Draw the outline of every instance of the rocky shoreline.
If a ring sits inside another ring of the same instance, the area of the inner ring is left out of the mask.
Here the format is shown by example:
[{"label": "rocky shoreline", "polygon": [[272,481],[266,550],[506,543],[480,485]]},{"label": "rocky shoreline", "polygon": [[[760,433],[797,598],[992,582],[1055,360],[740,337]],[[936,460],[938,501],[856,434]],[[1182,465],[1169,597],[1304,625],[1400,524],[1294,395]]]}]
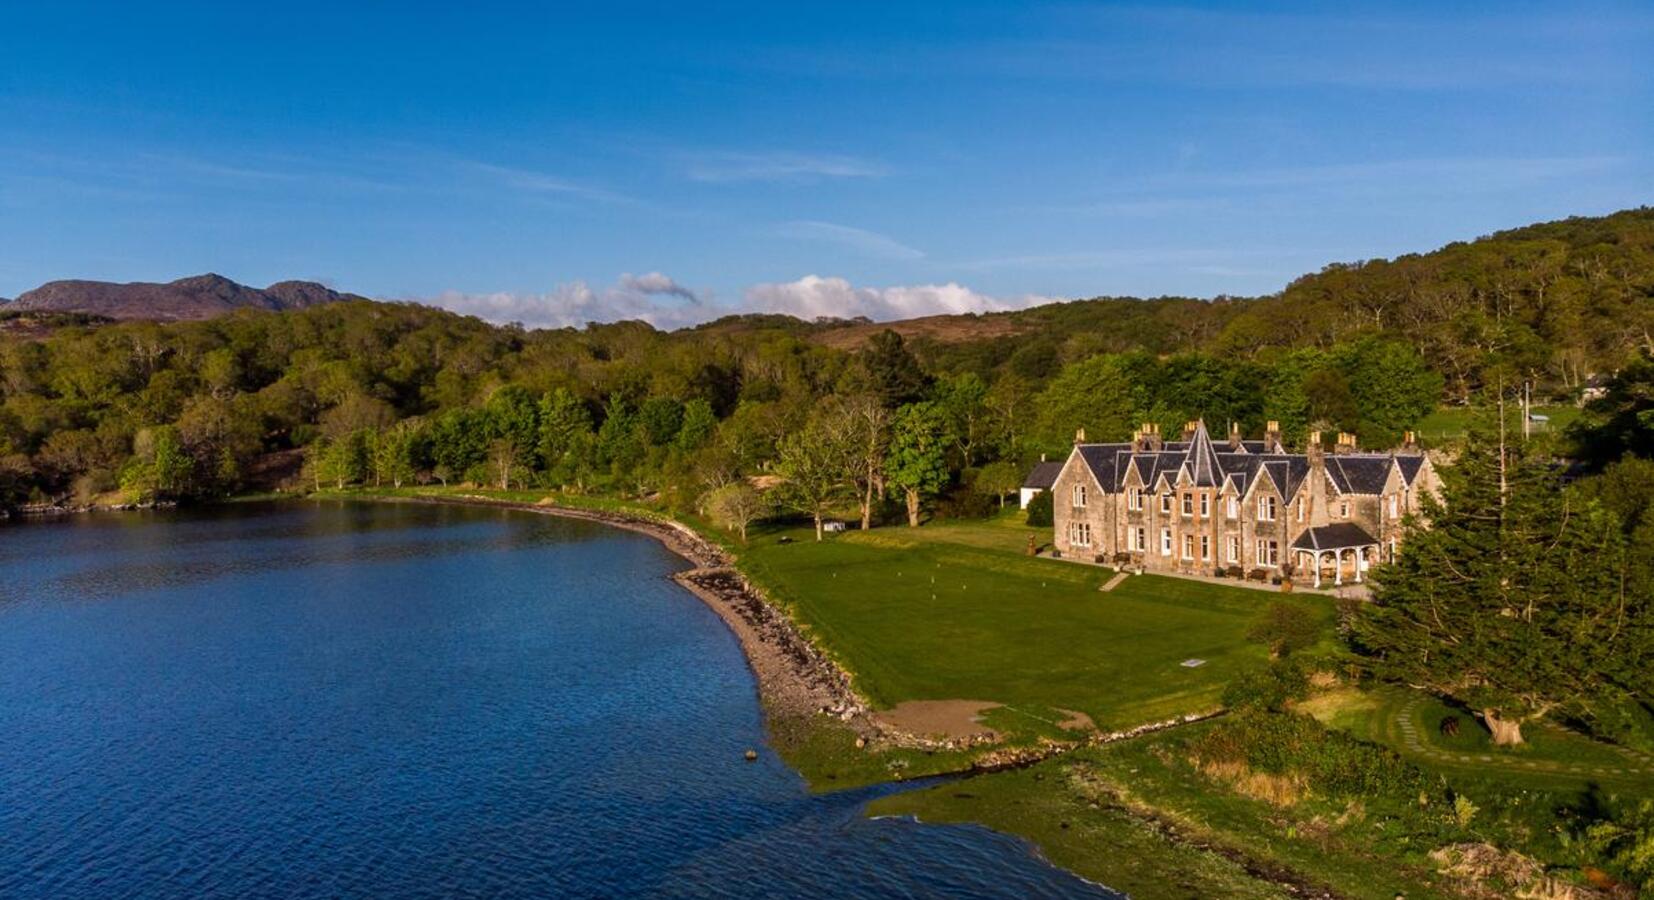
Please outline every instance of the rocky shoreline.
[{"label": "rocky shoreline", "polygon": [[20,519],[43,518],[51,518],[97,512],[125,512],[176,508],[177,504],[172,501],[151,501],[138,503],[85,504],[67,505],[41,503],[25,504],[10,510],[0,507],[0,522],[14,517]]}]

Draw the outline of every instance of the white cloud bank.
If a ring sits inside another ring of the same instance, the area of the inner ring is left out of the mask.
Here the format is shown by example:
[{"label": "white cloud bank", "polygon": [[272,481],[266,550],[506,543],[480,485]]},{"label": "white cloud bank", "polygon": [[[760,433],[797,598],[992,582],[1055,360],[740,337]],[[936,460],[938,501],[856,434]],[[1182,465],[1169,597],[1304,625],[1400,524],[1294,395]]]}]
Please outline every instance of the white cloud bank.
[{"label": "white cloud bank", "polygon": [[982,294],[956,283],[886,287],[855,287],[844,278],[809,275],[792,282],[754,285],[745,292],[745,305],[749,310],[789,314],[801,318],[834,317],[851,318],[861,316],[881,321],[945,314],[980,313],[1012,310],[1052,302],[1056,299],[1031,294],[1005,300]]},{"label": "white cloud bank", "polygon": [[564,284],[546,293],[532,294],[505,292],[474,294],[451,291],[425,302],[497,323],[518,322],[533,328],[579,327],[589,322],[641,320],[663,329],[678,328],[737,313],[756,312],[789,314],[802,319],[866,317],[878,322],[935,315],[998,312],[1055,302],[1057,298],[1035,295],[1001,298],[982,294],[956,283],[883,287],[856,287],[844,278],[809,275],[792,282],[757,284],[746,290],[739,304],[713,304],[707,295],[687,288],[659,271],[641,275],[623,274],[613,285],[596,289],[581,281]]},{"label": "white cloud bank", "polygon": [[563,284],[546,293],[499,292],[478,294],[448,291],[425,302],[466,315],[471,315],[496,323],[517,322],[532,328],[580,327],[590,322],[641,320],[661,328],[674,328],[715,317],[700,294],[657,271],[641,275],[623,274],[612,286],[593,288],[582,280]]}]

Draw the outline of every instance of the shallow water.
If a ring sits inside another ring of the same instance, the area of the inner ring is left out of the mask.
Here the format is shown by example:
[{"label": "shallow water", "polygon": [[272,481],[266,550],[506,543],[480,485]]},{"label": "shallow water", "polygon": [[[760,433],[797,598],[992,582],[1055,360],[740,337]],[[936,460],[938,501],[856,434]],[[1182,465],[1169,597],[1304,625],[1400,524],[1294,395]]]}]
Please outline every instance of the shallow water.
[{"label": "shallow water", "polygon": [[862,818],[864,802],[887,788],[818,797],[765,747],[754,686],[736,641],[713,612],[664,577],[684,564],[647,537],[590,523],[503,511],[408,505],[248,505],[195,513],[123,514],[0,527],[0,897],[662,896],[705,897],[1088,897],[1108,894],[1042,862],[1018,841],[978,828]]}]

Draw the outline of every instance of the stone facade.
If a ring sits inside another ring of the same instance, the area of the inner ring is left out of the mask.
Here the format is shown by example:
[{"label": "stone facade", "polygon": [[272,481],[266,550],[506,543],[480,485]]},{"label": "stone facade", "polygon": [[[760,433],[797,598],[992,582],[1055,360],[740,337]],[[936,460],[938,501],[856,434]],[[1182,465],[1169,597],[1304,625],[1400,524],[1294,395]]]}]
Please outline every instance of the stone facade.
[{"label": "stone facade", "polygon": [[1266,579],[1297,573],[1306,581],[1359,581],[1372,563],[1392,556],[1401,539],[1403,517],[1418,510],[1421,493],[1440,489],[1432,464],[1409,439],[1402,448],[1384,453],[1360,452],[1352,435],[1340,435],[1334,449],[1323,450],[1319,433],[1311,435],[1303,453],[1287,453],[1274,422],[1262,440],[1244,440],[1234,427],[1226,440],[1213,442],[1203,423],[1193,422],[1179,441],[1164,442],[1155,426],[1146,424],[1130,443],[1091,444],[1078,440],[1053,483],[1054,545],[1060,556],[1157,571],[1209,575],[1223,573]]}]

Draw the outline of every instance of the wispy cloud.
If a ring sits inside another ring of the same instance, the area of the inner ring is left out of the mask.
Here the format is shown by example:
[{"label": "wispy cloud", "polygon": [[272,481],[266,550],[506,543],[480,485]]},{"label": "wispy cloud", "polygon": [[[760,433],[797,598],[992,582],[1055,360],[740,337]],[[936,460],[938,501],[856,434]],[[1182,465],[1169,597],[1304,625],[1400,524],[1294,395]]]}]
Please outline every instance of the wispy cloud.
[{"label": "wispy cloud", "polygon": [[856,287],[844,278],[809,275],[792,282],[758,284],[746,290],[743,305],[747,310],[788,314],[806,319],[825,317],[848,318],[864,316],[877,322],[933,315],[996,312],[1055,302],[1056,298],[1034,295],[998,298],[982,294],[956,283],[885,287]]},{"label": "wispy cloud", "polygon": [[1445,182],[1463,190],[1500,189],[1535,182],[1600,172],[1622,164],[1624,157],[1596,155],[1573,157],[1460,157],[1400,159],[1204,173],[1184,172],[1163,177],[1166,183],[1223,188],[1284,188],[1333,185],[1385,185],[1429,180],[1432,184]]},{"label": "wispy cloud", "polygon": [[1027,254],[984,258],[957,262],[952,267],[964,270],[981,271],[1003,269],[1062,270],[1098,270],[1150,266],[1174,266],[1195,270],[1232,265],[1236,261],[1267,259],[1275,255],[1276,251],[1264,250],[1152,248],[1126,248],[1122,249]]},{"label": "wispy cloud", "polygon": [[638,202],[635,198],[597,186],[572,180],[554,174],[475,161],[461,162],[462,168],[487,176],[511,188],[530,193],[560,195],[605,203],[634,204]]},{"label": "wispy cloud", "polygon": [[924,42],[869,39],[828,46],[770,43],[746,55],[746,64],[765,70],[832,78],[877,80],[957,77],[962,71],[1008,81],[1175,85],[1227,91],[1308,87],[1368,91],[1466,91],[1542,85],[1582,88],[1635,84],[1647,74],[1646,46],[1654,31],[1654,15],[1619,4],[1586,13],[1563,8],[1534,15],[1500,11],[1468,16],[1454,5],[1394,11],[1326,5],[1283,12],[1198,8],[1191,5],[1072,4],[1038,7],[1024,13],[1014,36],[999,30]]},{"label": "wispy cloud", "polygon": [[784,223],[777,227],[776,234],[795,239],[828,242],[848,247],[868,256],[898,260],[912,260],[924,258],[926,253],[902,243],[886,235],[863,229],[821,221],[799,220]]},{"label": "wispy cloud", "polygon": [[306,186],[334,191],[393,191],[404,186],[375,175],[365,175],[333,160],[287,156],[252,155],[234,162],[185,154],[144,152],[98,157],[53,152],[0,150],[0,171],[12,178],[58,179],[62,183],[75,185],[84,192],[103,192],[113,196],[124,190],[149,192],[196,188],[254,192]]},{"label": "wispy cloud", "polygon": [[814,182],[827,179],[874,178],[889,174],[888,168],[882,164],[850,156],[789,153],[718,153],[701,156],[690,163],[687,173],[692,180],[711,183],[748,182],[754,181],[775,182]]}]

